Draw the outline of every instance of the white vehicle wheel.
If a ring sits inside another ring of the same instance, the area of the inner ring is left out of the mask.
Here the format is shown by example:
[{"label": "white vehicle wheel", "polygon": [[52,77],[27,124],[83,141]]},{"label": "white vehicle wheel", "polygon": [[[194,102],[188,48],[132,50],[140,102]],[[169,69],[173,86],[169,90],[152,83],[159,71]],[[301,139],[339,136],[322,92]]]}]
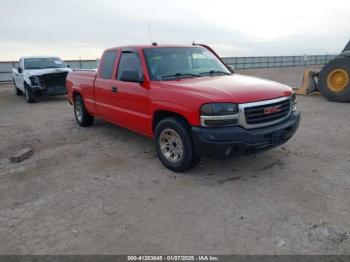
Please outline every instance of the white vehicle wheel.
[{"label": "white vehicle wheel", "polygon": [[33,92],[32,91],[31,87],[26,84],[24,84],[24,88],[25,98],[28,104],[29,103],[35,103],[35,96]]}]

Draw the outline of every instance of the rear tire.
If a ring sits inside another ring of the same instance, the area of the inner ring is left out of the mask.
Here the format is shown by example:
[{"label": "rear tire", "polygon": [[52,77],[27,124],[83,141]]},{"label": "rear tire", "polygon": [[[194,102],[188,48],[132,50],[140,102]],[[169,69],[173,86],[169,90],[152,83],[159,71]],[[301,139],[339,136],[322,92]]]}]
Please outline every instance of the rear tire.
[{"label": "rear tire", "polygon": [[190,134],[190,131],[187,123],[183,119],[176,117],[170,117],[162,120],[158,123],[155,129],[155,148],[158,156],[161,161],[166,168],[175,172],[183,172],[195,166],[200,160],[200,156],[195,152]]},{"label": "rear tire", "polygon": [[14,79],[13,78],[13,83],[16,95],[19,96],[20,96],[24,93],[19,89],[18,90],[18,86],[17,88],[16,83]]},{"label": "rear tire", "polygon": [[350,58],[338,58],[331,61],[324,66],[321,71],[319,75],[318,89],[322,94],[326,98],[331,101],[340,102],[346,102],[350,101]]},{"label": "rear tire", "polygon": [[86,110],[83,99],[80,95],[77,95],[74,100],[74,112],[76,120],[79,126],[83,127],[87,127],[92,125],[94,120],[94,117]]},{"label": "rear tire", "polygon": [[32,90],[30,86],[25,83],[24,85],[24,89],[25,97],[27,103],[35,103],[36,97],[35,99],[35,95]]}]

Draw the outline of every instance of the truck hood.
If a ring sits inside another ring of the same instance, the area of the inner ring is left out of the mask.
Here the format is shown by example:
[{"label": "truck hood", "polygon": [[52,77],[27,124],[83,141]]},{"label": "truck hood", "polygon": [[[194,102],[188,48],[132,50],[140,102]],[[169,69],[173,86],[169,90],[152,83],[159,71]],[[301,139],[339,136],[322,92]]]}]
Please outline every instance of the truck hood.
[{"label": "truck hood", "polygon": [[67,72],[69,72],[73,71],[69,68],[54,68],[50,69],[39,69],[25,70],[24,72],[29,76],[38,76],[46,74],[51,74]]},{"label": "truck hood", "polygon": [[212,102],[224,102],[245,103],[273,99],[285,96],[291,95],[292,89],[289,87],[280,83],[268,80],[247,76],[241,75],[234,73],[236,74],[225,76],[211,76],[206,77],[190,78],[168,81],[161,81],[160,85],[165,88],[171,88],[178,89],[179,92],[190,93],[196,96],[203,97]]}]

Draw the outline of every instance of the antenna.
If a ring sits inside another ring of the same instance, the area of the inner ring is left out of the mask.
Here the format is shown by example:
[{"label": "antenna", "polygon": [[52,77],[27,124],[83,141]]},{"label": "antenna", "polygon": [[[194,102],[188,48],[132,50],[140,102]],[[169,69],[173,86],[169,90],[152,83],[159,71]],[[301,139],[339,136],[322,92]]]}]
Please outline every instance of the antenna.
[{"label": "antenna", "polygon": [[149,36],[149,40],[151,44],[152,42],[152,34],[151,27],[149,23],[147,23],[148,30]]}]

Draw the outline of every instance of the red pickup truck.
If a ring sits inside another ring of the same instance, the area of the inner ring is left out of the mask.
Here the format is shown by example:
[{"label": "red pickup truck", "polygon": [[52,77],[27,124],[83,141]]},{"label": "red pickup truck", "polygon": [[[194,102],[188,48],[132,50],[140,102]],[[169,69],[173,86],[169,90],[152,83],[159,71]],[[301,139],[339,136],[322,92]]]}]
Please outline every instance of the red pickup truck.
[{"label": "red pickup truck", "polygon": [[210,47],[203,45],[181,46],[162,46],[154,45],[117,47],[106,50],[103,54],[97,71],[73,71],[67,75],[67,89],[69,102],[74,106],[75,117],[79,125],[84,127],[92,125],[95,116],[155,139],[156,151],[161,161],[168,169],[181,173],[197,164],[201,156],[221,159],[259,152],[281,145],[294,135],[299,125],[300,115],[296,110],[296,98],[291,88],[280,83],[237,74],[231,67],[225,65],[219,57]]}]

